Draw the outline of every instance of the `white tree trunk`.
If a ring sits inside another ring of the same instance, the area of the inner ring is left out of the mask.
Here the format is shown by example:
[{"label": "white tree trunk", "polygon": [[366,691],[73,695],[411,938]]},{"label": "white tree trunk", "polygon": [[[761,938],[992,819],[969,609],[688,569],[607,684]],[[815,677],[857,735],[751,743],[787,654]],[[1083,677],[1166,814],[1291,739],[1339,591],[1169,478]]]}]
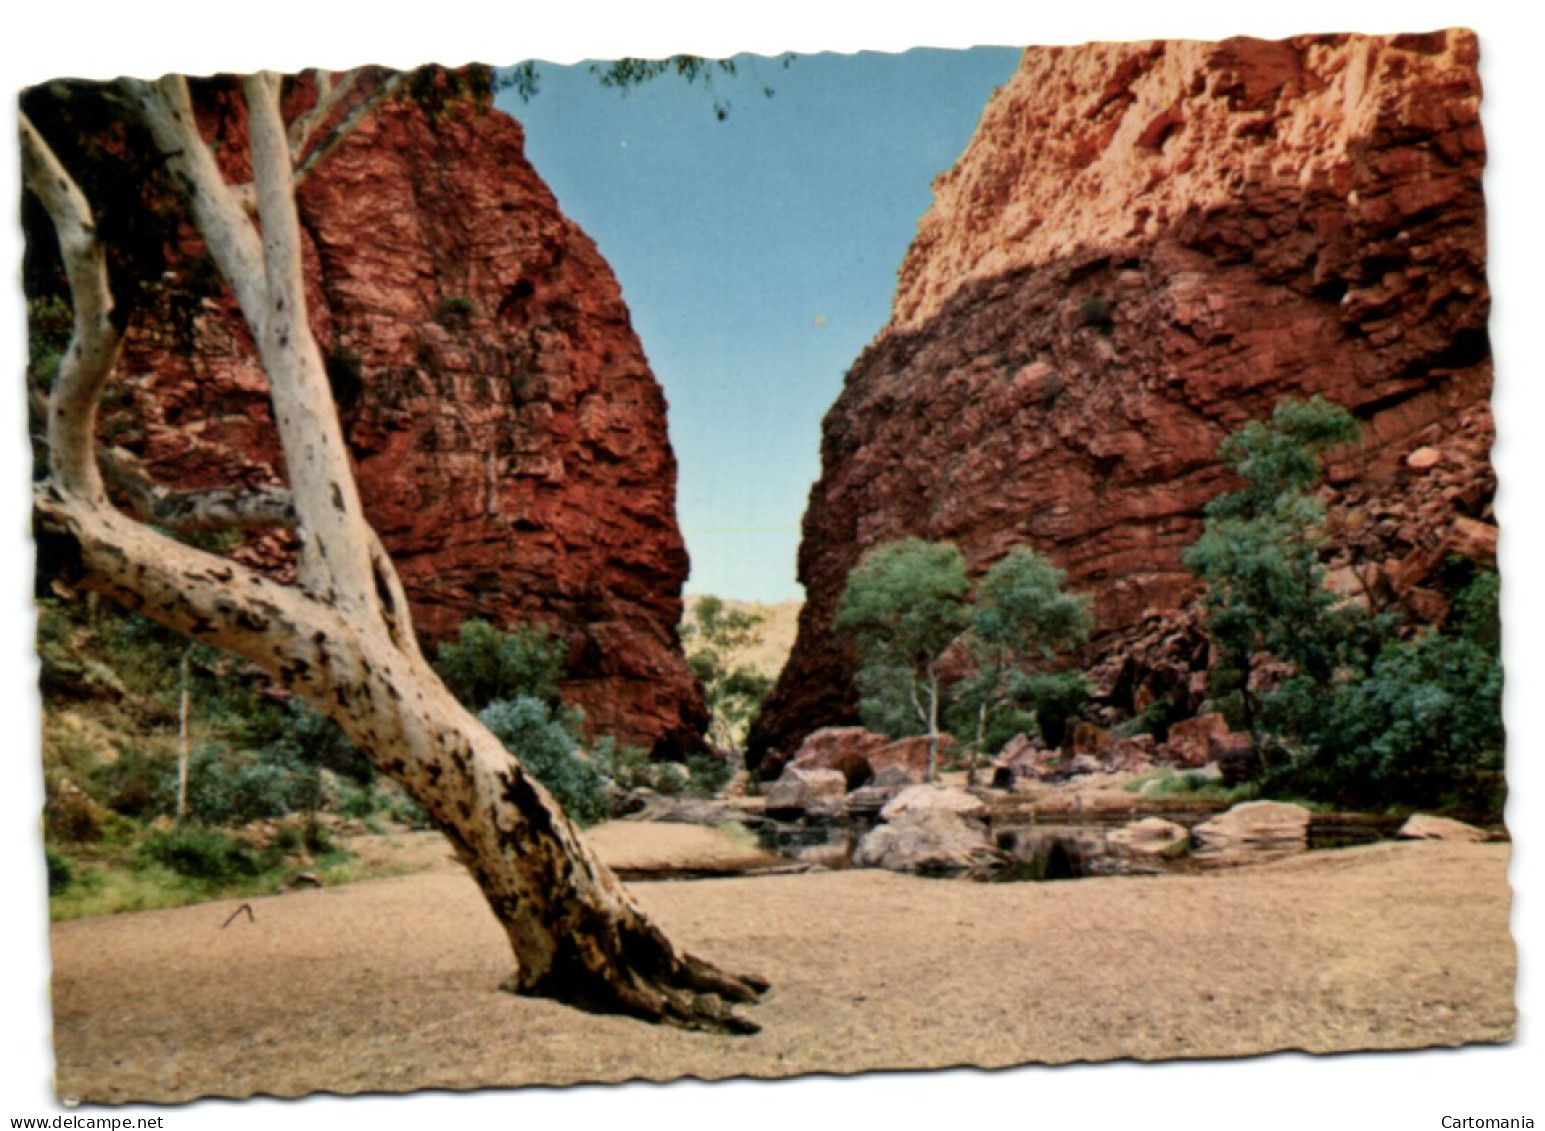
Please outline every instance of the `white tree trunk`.
[{"label": "white tree trunk", "polygon": [[75,334],[52,393],[49,415],[51,475],[35,492],[40,552],[72,579],[161,623],[245,657],[335,721],[377,768],[403,785],[456,848],[509,937],[518,968],[507,987],[589,1008],[717,1031],[756,1031],[731,1005],[754,1002],[767,985],[758,978],[730,975],[678,949],[647,919],[612,872],[594,856],[545,790],[444,687],[417,648],[400,579],[365,521],[320,355],[306,316],[294,188],[296,156],[279,113],[277,76],[259,74],[245,80],[261,240],[242,203],[244,194],[225,184],[197,129],[184,81],[125,84],[186,194],[199,231],[234,289],[268,374],[300,538],[298,581],[292,588],[170,538],[112,508],[98,472],[94,438],[95,408],[118,351],[104,257],[85,199],[25,117],[22,126],[27,182],[55,220],[75,305]]}]

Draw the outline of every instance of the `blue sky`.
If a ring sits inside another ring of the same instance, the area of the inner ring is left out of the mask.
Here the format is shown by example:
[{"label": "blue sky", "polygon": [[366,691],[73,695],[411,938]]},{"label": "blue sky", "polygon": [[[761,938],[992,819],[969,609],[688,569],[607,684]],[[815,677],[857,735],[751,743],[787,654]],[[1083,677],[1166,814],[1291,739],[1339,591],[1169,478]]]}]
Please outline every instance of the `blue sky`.
[{"label": "blue sky", "polygon": [[842,375],[887,321],[898,267],[931,200],[930,183],[963,151],[994,88],[1012,75],[1020,52],[1006,47],[973,50],[801,55],[786,66],[773,57],[739,56],[735,75],[716,74],[709,89],[668,76],[624,92],[602,87],[587,66],[540,66],[540,92],[527,103],[507,91],[498,103],[526,125],[528,157],[553,189],[563,209],[593,237],[618,277],[648,358],[670,401],[670,435],[680,464],[678,516],[694,564],[688,592],[774,601],[803,596],[794,576],[800,521],[819,466],[820,420],[841,389]]}]

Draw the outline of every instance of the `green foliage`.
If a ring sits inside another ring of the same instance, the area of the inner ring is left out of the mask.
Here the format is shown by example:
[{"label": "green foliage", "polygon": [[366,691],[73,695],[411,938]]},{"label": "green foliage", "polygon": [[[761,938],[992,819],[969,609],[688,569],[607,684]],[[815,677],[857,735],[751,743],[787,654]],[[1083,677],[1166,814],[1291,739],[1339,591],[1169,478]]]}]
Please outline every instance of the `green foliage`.
[{"label": "green foliage", "polygon": [[578,741],[546,702],[528,696],[519,696],[511,700],[499,700],[488,705],[478,716],[533,776],[543,784],[571,819],[582,826],[594,823],[608,816],[604,778],[595,764],[580,754]]},{"label": "green foliage", "polygon": [[1358,425],[1346,411],[1317,397],[1307,403],[1289,399],[1279,403],[1270,422],[1253,421],[1224,441],[1219,453],[1226,466],[1244,479],[1243,489],[1221,495],[1208,504],[1203,536],[1184,553],[1185,564],[1207,582],[1208,633],[1221,655],[1217,667],[1222,679],[1212,690],[1218,696],[1238,692],[1245,727],[1255,729],[1255,705],[1249,682],[1254,655],[1264,651],[1295,665],[1301,673],[1322,683],[1334,673],[1350,633],[1354,610],[1341,606],[1324,584],[1324,568],[1320,565],[1322,504],[1305,493],[1321,476],[1320,454],[1357,438]]},{"label": "green foliage", "polygon": [[688,793],[698,797],[709,798],[720,793],[729,782],[732,772],[728,762],[707,754],[695,754],[687,756],[686,765],[691,776],[687,786]]},{"label": "green foliage", "polygon": [[599,771],[624,791],[642,788],[654,788],[655,766],[650,759],[647,751],[635,746],[618,744],[611,736],[605,736],[598,741],[592,754],[593,760]]},{"label": "green foliage", "polygon": [[74,871],[69,859],[50,848],[45,848],[45,855],[47,874],[48,892],[51,897],[63,893],[74,880]]},{"label": "green foliage", "polygon": [[129,818],[148,819],[159,815],[170,814],[175,798],[175,764],[168,758],[135,745],[122,750],[116,759],[104,763],[94,770],[85,785],[86,789],[115,812]]},{"label": "green foliage", "polygon": [[977,724],[974,742],[977,753],[993,749],[991,742],[1004,728],[992,726],[996,714],[1022,715],[1026,707],[1038,719],[1038,728],[1047,742],[1058,743],[1068,715],[1067,704],[1074,701],[1080,706],[1087,693],[1080,678],[1074,684],[1050,674],[1051,666],[1067,653],[1086,642],[1093,623],[1089,597],[1063,591],[1065,573],[1028,547],[1014,547],[988,571],[977,587],[967,638],[978,667],[967,683],[965,698],[975,711]]},{"label": "green foliage", "polygon": [[1048,746],[1057,747],[1063,743],[1068,726],[1080,713],[1089,697],[1089,687],[1081,673],[1074,671],[1034,672],[1013,688],[1012,694],[1017,701],[1027,704],[1035,716],[1043,740]]},{"label": "green foliage", "polygon": [[1168,738],[1170,725],[1186,717],[1182,708],[1170,699],[1161,697],[1148,704],[1133,722],[1130,733],[1152,735],[1157,743],[1163,744]]},{"label": "green foliage", "polygon": [[545,625],[520,626],[506,633],[480,619],[469,620],[461,626],[457,641],[440,645],[434,667],[454,695],[471,710],[480,711],[496,701],[531,697],[552,708],[559,704],[559,688],[568,655],[565,641],[552,636]]},{"label": "green foliage", "polygon": [[963,556],[955,545],[910,539],[874,547],[850,573],[838,605],[835,628],[855,634],[859,658],[860,717],[872,728],[894,734],[900,720],[899,702],[903,694],[914,709],[916,723],[910,733],[927,733],[931,739],[927,779],[934,777],[946,685],[939,667],[940,658],[969,623],[968,583]]},{"label": "green foliage", "polygon": [[[209,825],[235,825],[297,813],[314,812],[320,801],[320,778],[318,766],[294,757],[286,746],[280,745],[256,751],[234,749],[220,744],[205,744],[195,751],[189,761],[187,791],[188,811],[191,818]],[[161,797],[174,796],[176,768],[171,768],[162,788]]]},{"label": "green foliage", "polygon": [[375,772],[368,758],[353,745],[336,723],[321,714],[303,700],[293,698],[285,709],[282,729],[264,746],[263,755],[266,760],[298,770],[305,767],[329,771],[362,786],[369,786],[375,780]]},{"label": "green foliage", "polygon": [[1430,630],[1409,641],[1387,641],[1364,676],[1339,680],[1326,688],[1299,676],[1291,680],[1263,708],[1269,728],[1292,745],[1297,754],[1276,776],[1310,796],[1361,807],[1407,806],[1458,809],[1489,820],[1501,814],[1504,734],[1501,710],[1502,684],[1496,574],[1480,573],[1456,598],[1449,620],[1442,630]]},{"label": "green foliage", "polygon": [[[1081,677],[1053,670],[1056,662],[1087,639],[1093,621],[1087,596],[1063,592],[1064,573],[1027,547],[1014,547],[985,574],[970,600],[963,557],[955,546],[910,540],[877,546],[851,573],[838,607],[835,627],[855,634],[861,664],[856,676],[860,716],[867,727],[896,737],[935,732],[940,713],[971,748],[973,769],[976,754],[998,748],[1018,731],[1038,731],[1050,742],[1060,742],[1068,718],[1081,707],[1088,694]],[[941,674],[939,661],[947,649],[964,641],[976,662],[973,672],[949,686]]]},{"label": "green foliage", "polygon": [[46,393],[50,391],[57,376],[58,370],[73,334],[73,310],[66,300],[57,296],[48,295],[27,301],[29,359],[28,357],[28,380]]},{"label": "green foliage", "polygon": [[[1269,423],[1254,422],[1226,440],[1220,454],[1246,485],[1209,503],[1205,532],[1184,559],[1207,582],[1208,633],[1219,652],[1211,692],[1254,733],[1270,766],[1266,787],[1344,805],[1461,808],[1486,818],[1500,812],[1502,753],[1500,634],[1496,575],[1459,560],[1446,563],[1443,575],[1457,588],[1447,625],[1401,641],[1392,618],[1373,615],[1338,599],[1325,587],[1320,529],[1323,507],[1306,493],[1320,477],[1320,454],[1357,436],[1356,424],[1346,412],[1317,398],[1312,402],[1283,401]],[[1292,675],[1259,703],[1249,684],[1254,655],[1264,652],[1290,663]]]},{"label": "green foliage", "polygon": [[265,870],[266,865],[258,853],[234,838],[215,830],[195,825],[190,825],[151,834],[140,847],[139,854],[144,861],[162,865],[183,876],[215,883],[227,883],[256,876]]},{"label": "green foliage", "polygon": [[458,327],[464,326],[476,313],[476,307],[472,300],[465,296],[448,296],[441,299],[436,309],[436,320],[444,325]]},{"label": "green foliage", "polygon": [[703,687],[710,716],[709,740],[718,748],[728,750],[739,744],[772,687],[772,681],[749,666],[735,663],[737,655],[760,640],[757,630],[763,618],[758,615],[727,608],[718,597],[700,598],[693,607],[691,619],[681,630],[690,668]]}]

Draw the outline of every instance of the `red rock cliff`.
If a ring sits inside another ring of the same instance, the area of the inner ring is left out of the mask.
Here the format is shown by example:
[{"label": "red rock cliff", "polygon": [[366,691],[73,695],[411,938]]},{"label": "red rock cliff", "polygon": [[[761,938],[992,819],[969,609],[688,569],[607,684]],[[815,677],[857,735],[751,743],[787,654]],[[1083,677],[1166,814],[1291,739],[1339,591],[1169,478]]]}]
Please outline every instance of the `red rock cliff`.
[{"label": "red rock cliff", "polygon": [[[565,696],[583,708],[594,729],[666,754],[697,748],[706,714],[676,637],[688,560],[675,518],[676,464],[666,436],[666,401],[648,366],[614,277],[589,238],[568,220],[523,155],[523,133],[515,121],[445,77],[419,98],[397,97],[372,114],[338,147],[299,193],[315,328],[325,353],[370,520],[399,566],[422,640],[438,643],[473,615],[503,626],[545,623],[571,645]],[[164,292],[137,319],[121,372],[127,403],[108,422],[112,440],[141,454],[159,479],[186,486],[283,481],[263,375],[227,300],[201,287],[205,261],[193,236],[173,250]],[[245,125],[215,87],[204,102],[203,123],[234,180],[244,175]],[[243,553],[281,561],[273,539]]]},{"label": "red rock cliff", "polygon": [[935,183],[935,200],[902,267],[891,323],[856,363],[823,427],[823,472],[806,515],[799,570],[808,595],[795,651],[754,740],[754,755],[791,749],[811,728],[852,718],[851,659],[829,624],[848,571],[868,546],[904,535],[956,541],[979,572],[1016,543],[1029,543],[1069,571],[1071,585],[1092,593],[1107,649],[1130,641],[1196,595],[1179,554],[1199,533],[1204,502],[1229,485],[1214,455],[1222,437],[1288,395],[1322,394],[1352,409],[1364,424],[1364,444],[1334,470],[1333,521],[1366,534],[1343,566],[1421,607],[1411,588],[1460,523],[1490,524],[1490,364],[1476,38],[1453,30],[1429,35],[1095,45],[1027,51],[1017,75],[994,96],[965,155]]}]

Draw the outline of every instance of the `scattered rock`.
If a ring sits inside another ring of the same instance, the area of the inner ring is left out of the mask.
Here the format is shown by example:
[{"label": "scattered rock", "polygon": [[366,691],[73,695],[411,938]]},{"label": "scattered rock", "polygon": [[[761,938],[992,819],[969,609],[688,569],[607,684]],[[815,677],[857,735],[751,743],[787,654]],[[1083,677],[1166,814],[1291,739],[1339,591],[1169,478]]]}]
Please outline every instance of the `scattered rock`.
[{"label": "scattered rock", "polygon": [[843,774],[849,791],[864,785],[874,776],[875,768],[871,758],[889,743],[887,737],[860,727],[827,727],[814,732],[804,740],[789,767],[803,770],[824,769],[837,770]]},{"label": "scattered rock", "polygon": [[1097,764],[1103,762],[1110,752],[1115,742],[1113,734],[1107,729],[1083,720],[1074,720],[1069,726],[1065,742],[1063,746],[1064,752],[1074,759],[1081,757],[1092,760]]},{"label": "scattered rock", "polygon": [[1003,854],[991,846],[985,828],[954,811],[937,808],[909,810],[875,828],[861,842],[853,857],[855,866],[884,868],[892,871],[914,873],[939,873],[993,867],[1003,862]]},{"label": "scattered rock", "polygon": [[1444,462],[1444,453],[1439,449],[1432,447],[1421,447],[1411,452],[1406,458],[1406,465],[1413,470],[1420,471],[1429,470]]},{"label": "scattered rock", "polygon": [[1296,804],[1271,801],[1255,801],[1240,804],[1196,827],[1192,832],[1200,844],[1198,854],[1220,862],[1257,860],[1306,850],[1310,810]]},{"label": "scattered rock", "polygon": [[992,787],[1000,789],[1014,789],[1019,782],[1046,780],[1059,774],[1062,763],[1061,751],[1048,749],[1020,734],[1010,741],[992,763]]},{"label": "scattered rock", "polygon": [[1174,723],[1170,726],[1168,738],[1160,751],[1160,756],[1178,766],[1189,768],[1200,767],[1208,763],[1210,754],[1210,743],[1213,738],[1220,738],[1230,733],[1227,721],[1222,714],[1210,713]]},{"label": "scattered rock", "polygon": [[980,799],[958,788],[936,784],[912,786],[903,790],[880,810],[882,819],[889,822],[910,812],[935,811],[951,812],[961,816],[978,816],[985,812],[986,806]]},{"label": "scattered rock", "polygon": [[1184,854],[1189,848],[1190,834],[1186,828],[1176,823],[1157,817],[1148,817],[1125,826],[1110,833],[1107,839],[1110,844],[1118,849],[1135,855],[1171,858]]},{"label": "scattered rock", "polygon": [[1453,819],[1425,814],[1413,814],[1396,834],[1398,838],[1476,843],[1486,842],[1490,837],[1485,830]]},{"label": "scattered rock", "polygon": [[770,815],[798,813],[815,816],[835,816],[842,811],[847,790],[843,774],[836,770],[803,770],[788,768],[767,791],[765,797],[765,811]]}]

